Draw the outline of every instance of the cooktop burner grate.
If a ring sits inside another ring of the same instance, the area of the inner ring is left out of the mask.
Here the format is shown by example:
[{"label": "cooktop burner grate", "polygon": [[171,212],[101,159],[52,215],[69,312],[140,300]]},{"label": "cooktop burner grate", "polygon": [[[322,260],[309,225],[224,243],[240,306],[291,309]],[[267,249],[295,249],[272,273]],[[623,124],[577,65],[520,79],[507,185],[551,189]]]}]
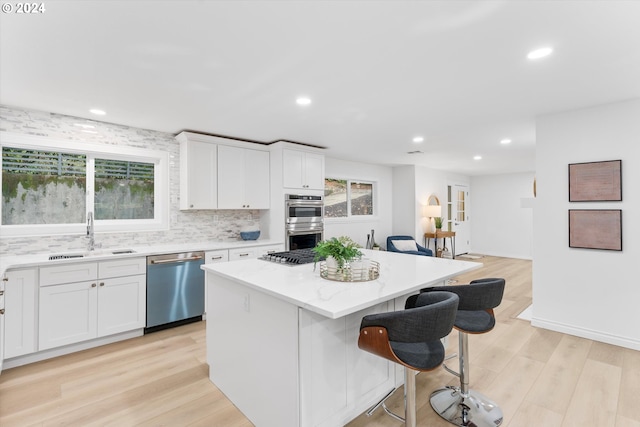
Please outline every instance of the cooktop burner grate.
[{"label": "cooktop burner grate", "polygon": [[[315,261],[315,252],[311,249],[298,249],[289,251],[273,253],[265,255],[259,259],[283,264],[288,265],[298,265],[311,263]],[[317,261],[324,260],[324,258],[322,258]]]}]

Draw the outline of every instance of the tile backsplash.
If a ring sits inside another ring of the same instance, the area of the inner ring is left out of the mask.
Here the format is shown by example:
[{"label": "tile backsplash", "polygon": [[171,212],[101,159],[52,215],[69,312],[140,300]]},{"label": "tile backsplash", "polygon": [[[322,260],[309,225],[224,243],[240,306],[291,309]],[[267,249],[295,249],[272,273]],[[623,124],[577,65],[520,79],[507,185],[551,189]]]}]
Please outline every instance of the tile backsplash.
[{"label": "tile backsplash", "polygon": [[[96,241],[106,247],[120,247],[158,245],[178,243],[239,240],[239,230],[247,226],[259,226],[261,211],[255,210],[179,211],[179,144],[175,139],[173,134],[124,126],[57,114],[5,106],[0,106],[0,131],[48,137],[69,141],[70,146],[85,142],[150,149],[168,152],[170,157],[169,211],[169,230],[162,231],[103,233],[96,226]],[[0,235],[0,256],[85,249],[88,242],[84,234],[61,235],[17,237],[4,237]],[[91,123],[94,127],[95,134],[82,132],[83,128],[77,125]]]}]

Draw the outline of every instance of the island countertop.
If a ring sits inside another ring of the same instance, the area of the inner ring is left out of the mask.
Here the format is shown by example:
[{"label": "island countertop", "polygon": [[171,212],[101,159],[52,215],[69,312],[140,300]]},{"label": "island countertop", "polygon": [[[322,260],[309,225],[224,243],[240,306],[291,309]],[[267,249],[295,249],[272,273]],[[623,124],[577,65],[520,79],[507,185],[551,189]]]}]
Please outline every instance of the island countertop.
[{"label": "island countertop", "polygon": [[295,266],[288,266],[259,259],[213,264],[206,264],[201,267],[207,272],[224,277],[260,291],[279,299],[329,318],[336,319],[354,313],[382,302],[414,292],[431,285],[439,285],[447,279],[481,267],[482,263],[413,255],[382,251],[362,250],[364,257],[380,263],[379,279],[363,282],[339,282],[320,278],[319,266],[314,270],[314,263]]}]

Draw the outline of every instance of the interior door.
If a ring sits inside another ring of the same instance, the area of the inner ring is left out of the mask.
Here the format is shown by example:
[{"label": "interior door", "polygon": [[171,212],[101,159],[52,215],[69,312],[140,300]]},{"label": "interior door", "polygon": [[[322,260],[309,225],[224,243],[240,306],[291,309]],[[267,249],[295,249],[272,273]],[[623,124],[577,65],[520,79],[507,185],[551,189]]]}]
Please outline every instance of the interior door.
[{"label": "interior door", "polygon": [[461,184],[448,185],[448,213],[449,229],[456,232],[455,241],[455,255],[470,253],[470,245],[469,198],[469,186]]}]

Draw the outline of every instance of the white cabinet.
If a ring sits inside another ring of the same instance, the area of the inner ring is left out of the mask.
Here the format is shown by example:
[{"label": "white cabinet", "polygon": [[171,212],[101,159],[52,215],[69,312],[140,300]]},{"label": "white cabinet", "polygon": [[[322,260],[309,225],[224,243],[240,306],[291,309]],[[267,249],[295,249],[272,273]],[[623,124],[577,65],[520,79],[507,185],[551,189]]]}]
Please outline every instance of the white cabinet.
[{"label": "white cabinet", "polygon": [[5,312],[4,317],[5,325],[4,358],[7,359],[35,352],[36,348],[36,338],[37,276],[36,269],[26,269],[24,270],[10,270],[6,272],[4,280],[4,304]]},{"label": "white cabinet", "polygon": [[93,281],[46,286],[40,288],[39,349],[42,350],[92,339],[97,336],[97,284],[94,280]]},{"label": "white cabinet", "polygon": [[[146,259],[141,257],[97,262],[85,262],[40,268],[39,335],[39,350],[43,350],[114,334],[143,328],[145,324],[146,296],[146,274],[139,274],[146,270]],[[83,277],[87,271],[94,275],[87,280],[75,281],[78,277]]]},{"label": "white cabinet", "polygon": [[118,277],[101,280],[98,285],[98,290],[97,336],[101,337],[144,327],[146,322],[146,275],[142,275]]},{"label": "white cabinet", "polygon": [[274,245],[252,247],[231,249],[229,251],[229,261],[239,260],[246,259],[251,259],[260,257],[270,253],[280,252],[284,251],[284,244],[278,244]]},{"label": "white cabinet", "polygon": [[284,244],[281,244],[277,245],[263,246],[256,248],[258,251],[258,257],[264,256],[270,254],[278,252],[282,252],[285,251],[285,246]]},{"label": "white cabinet", "polygon": [[229,261],[229,253],[227,249],[222,250],[214,250],[205,252],[205,264],[212,263],[226,262]]},{"label": "white cabinet", "polygon": [[247,248],[229,249],[229,261],[257,258],[258,256],[258,252],[256,247]]},{"label": "white cabinet", "polygon": [[269,192],[270,177],[269,170],[269,151],[264,151],[220,145],[218,149],[218,209],[268,209],[270,201]]},{"label": "white cabinet", "polygon": [[322,155],[296,150],[288,149],[283,149],[283,186],[287,188],[324,190],[324,156]]},{"label": "white cabinet", "polygon": [[212,143],[199,141],[188,140],[186,138],[180,139],[180,210],[214,209],[218,209],[217,189],[218,185],[217,181],[218,177],[217,170],[217,145]]}]

